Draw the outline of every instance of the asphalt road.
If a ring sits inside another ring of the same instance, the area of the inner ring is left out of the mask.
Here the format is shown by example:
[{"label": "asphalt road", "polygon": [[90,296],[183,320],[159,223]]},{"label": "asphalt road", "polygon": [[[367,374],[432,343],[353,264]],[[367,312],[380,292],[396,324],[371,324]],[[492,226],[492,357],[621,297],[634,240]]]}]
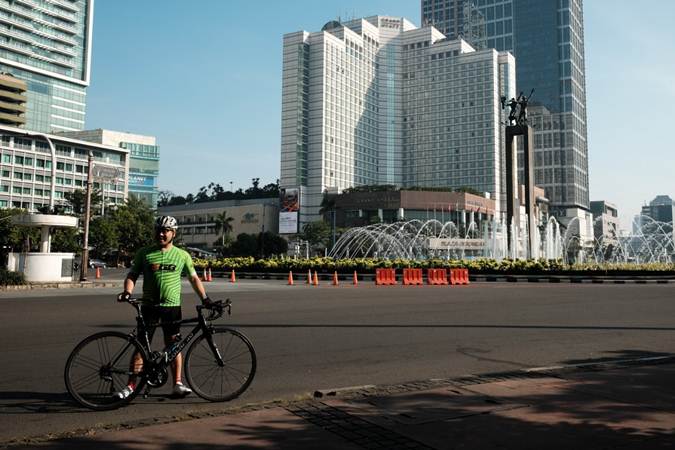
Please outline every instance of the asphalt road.
[{"label": "asphalt road", "polygon": [[[287,286],[281,281],[246,281],[233,285],[220,280],[207,286],[212,298],[230,297],[234,300],[233,316],[221,321],[240,328],[253,340],[258,356],[258,371],[252,386],[238,400],[225,404],[206,403],[195,397],[177,400],[167,398],[168,387],[117,411],[96,413],[80,409],[69,400],[63,383],[63,367],[70,350],[85,336],[104,329],[127,331],[134,325],[133,309],[113,300],[118,289],[86,289],[0,292],[3,332],[0,347],[2,370],[0,378],[0,444],[18,438],[155,417],[164,417],[204,409],[222,410],[228,407],[277,399],[292,399],[320,389],[401,382],[525,368],[578,363],[603,359],[626,359],[675,353],[675,287],[671,285],[632,285],[476,283],[466,287],[376,287],[372,284],[312,287],[305,285]],[[184,316],[193,315],[196,298],[192,293],[184,300]]]}]

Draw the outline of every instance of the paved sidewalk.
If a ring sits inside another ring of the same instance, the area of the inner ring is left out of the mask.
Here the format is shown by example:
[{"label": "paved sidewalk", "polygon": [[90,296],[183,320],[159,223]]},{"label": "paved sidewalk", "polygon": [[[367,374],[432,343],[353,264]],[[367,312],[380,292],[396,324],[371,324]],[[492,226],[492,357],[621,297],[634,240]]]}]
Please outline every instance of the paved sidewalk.
[{"label": "paved sidewalk", "polygon": [[668,449],[675,448],[675,364],[671,358],[649,365],[593,366],[572,370],[559,369],[416,383],[358,391],[319,394],[312,400],[235,414],[100,433],[82,437],[48,442],[22,449],[188,450],[235,449],[239,450],[265,448],[286,449],[569,449]]}]

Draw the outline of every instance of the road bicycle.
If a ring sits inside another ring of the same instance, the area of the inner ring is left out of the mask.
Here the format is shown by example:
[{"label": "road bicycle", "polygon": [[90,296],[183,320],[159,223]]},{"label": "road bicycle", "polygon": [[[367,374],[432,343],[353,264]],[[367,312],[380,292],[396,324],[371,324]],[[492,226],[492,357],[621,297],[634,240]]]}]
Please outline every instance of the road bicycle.
[{"label": "road bicycle", "polygon": [[[172,362],[182,350],[192,342],[184,357],[184,370],[186,381],[195,393],[204,399],[216,402],[234,399],[244,392],[250,385],[256,372],[256,353],[249,339],[241,332],[229,327],[216,327],[211,323],[223,315],[224,311],[231,315],[232,302],[228,300],[197,306],[197,317],[179,321],[180,324],[197,323],[194,329],[177,342],[173,342],[161,351],[152,351],[139,299],[127,300],[136,310],[136,329],[127,334],[113,331],[105,331],[88,336],[74,348],[66,363],[64,377],[68,392],[78,404],[94,410],[112,410],[128,404],[145,389],[144,396],[148,395],[151,389],[164,386],[169,378],[169,368]],[[131,378],[136,381],[133,391],[127,398],[119,398],[116,394],[126,387]]]}]

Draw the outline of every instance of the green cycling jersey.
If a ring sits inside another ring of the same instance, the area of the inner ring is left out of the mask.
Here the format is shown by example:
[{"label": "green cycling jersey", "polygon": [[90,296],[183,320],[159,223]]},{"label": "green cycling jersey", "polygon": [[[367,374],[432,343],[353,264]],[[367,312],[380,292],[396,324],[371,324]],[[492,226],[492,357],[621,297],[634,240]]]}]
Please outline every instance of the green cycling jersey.
[{"label": "green cycling jersey", "polygon": [[167,307],[179,307],[181,303],[181,275],[186,274],[189,278],[196,274],[191,256],[185,251],[174,246],[164,252],[159,245],[153,245],[140,249],[136,254],[129,274],[135,278],[143,273],[143,300],[149,304]]}]

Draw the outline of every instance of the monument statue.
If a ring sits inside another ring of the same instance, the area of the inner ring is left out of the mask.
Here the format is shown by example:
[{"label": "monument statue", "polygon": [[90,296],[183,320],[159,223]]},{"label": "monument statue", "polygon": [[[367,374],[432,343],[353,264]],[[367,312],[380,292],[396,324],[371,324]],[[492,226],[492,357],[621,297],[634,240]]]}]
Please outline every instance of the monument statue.
[{"label": "monument statue", "polygon": [[527,107],[529,100],[534,92],[533,88],[528,96],[524,96],[522,92],[520,94],[518,99],[520,107],[520,112],[517,121],[518,125],[527,125]]},{"label": "monument statue", "polygon": [[507,125],[511,126],[520,125],[527,125],[527,107],[529,100],[534,92],[533,88],[529,96],[524,96],[522,90],[517,98],[511,98],[507,103],[505,95],[501,97],[501,101],[502,109],[505,109],[507,105],[510,108]]}]

